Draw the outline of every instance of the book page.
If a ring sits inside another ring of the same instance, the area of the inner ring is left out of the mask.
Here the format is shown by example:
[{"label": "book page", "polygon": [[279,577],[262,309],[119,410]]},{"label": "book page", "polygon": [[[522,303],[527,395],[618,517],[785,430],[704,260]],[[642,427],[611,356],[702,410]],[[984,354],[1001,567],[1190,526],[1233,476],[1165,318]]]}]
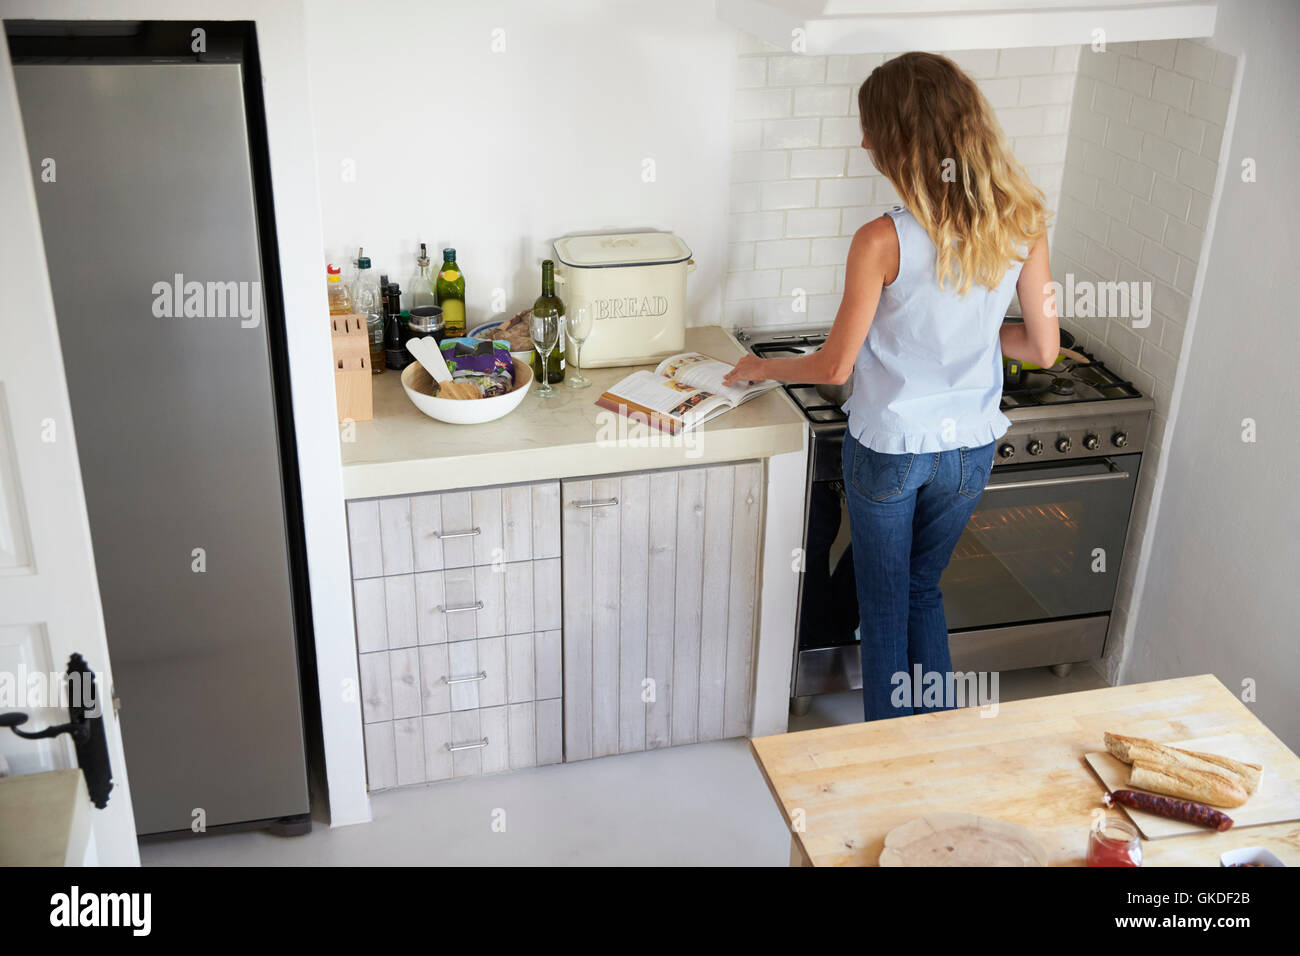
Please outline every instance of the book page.
[{"label": "book page", "polygon": [[699,423],[712,413],[730,406],[730,402],[725,396],[647,371],[642,370],[633,373],[612,386],[603,397],[632,406],[629,411],[638,411],[635,406],[678,420],[687,428]]},{"label": "book page", "polygon": [[725,397],[730,405],[736,406],[779,385],[776,381],[768,381],[743,385],[723,385],[723,379],[733,366],[699,353],[692,352],[676,355],[664,360],[656,370],[656,374],[675,379],[683,384],[706,390]]}]

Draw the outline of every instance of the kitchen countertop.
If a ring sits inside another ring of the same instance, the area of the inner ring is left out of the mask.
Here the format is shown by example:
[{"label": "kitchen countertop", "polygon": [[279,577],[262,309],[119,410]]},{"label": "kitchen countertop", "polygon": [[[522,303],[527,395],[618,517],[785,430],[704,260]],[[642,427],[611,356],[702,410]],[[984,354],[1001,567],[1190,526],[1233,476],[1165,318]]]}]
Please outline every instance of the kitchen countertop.
[{"label": "kitchen countertop", "polygon": [[[1006,820],[1032,830],[1047,846],[1049,865],[1084,865],[1091,814],[1100,807],[1104,786],[1084,760],[1084,753],[1104,750],[1104,731],[1171,742],[1225,734],[1246,735],[1272,771],[1293,784],[1300,784],[1300,760],[1212,674],[1003,703],[994,717],[982,717],[980,706],[752,739],[752,751],[788,825],[796,808],[804,811],[804,830],[793,834],[791,865],[877,865],[887,833],[913,818],[944,811],[967,812]],[[1221,852],[1253,846],[1267,846],[1290,867],[1300,865],[1300,820],[1142,841],[1145,866],[1218,866]]]},{"label": "kitchen countertop", "polygon": [[[450,425],[427,417],[412,404],[401,387],[398,374],[386,372],[373,378],[374,419],[356,423],[352,441],[341,427],[344,495],[349,499],[397,495],[518,482],[657,469],[768,457],[802,448],[806,420],[781,389],[765,394],[684,435],[670,436],[616,415],[622,433],[598,424],[598,412],[606,422],[615,416],[594,404],[600,394],[637,367],[586,369],[593,385],[581,391],[558,385],[560,396],[546,401],[536,396],[536,385],[517,410],[496,421],[478,425]],[[720,326],[688,327],[685,348],[732,362],[745,350]]]}]

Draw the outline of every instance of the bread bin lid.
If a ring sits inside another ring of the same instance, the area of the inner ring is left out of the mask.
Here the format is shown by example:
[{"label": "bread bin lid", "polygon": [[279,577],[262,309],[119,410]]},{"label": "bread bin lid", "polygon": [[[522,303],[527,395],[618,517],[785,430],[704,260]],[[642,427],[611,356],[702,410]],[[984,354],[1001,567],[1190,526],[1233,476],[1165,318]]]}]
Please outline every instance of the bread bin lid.
[{"label": "bread bin lid", "polygon": [[684,262],[691,258],[692,252],[676,234],[662,232],[607,234],[564,237],[554,242],[556,257],[563,265],[573,268],[600,268],[668,264]]}]

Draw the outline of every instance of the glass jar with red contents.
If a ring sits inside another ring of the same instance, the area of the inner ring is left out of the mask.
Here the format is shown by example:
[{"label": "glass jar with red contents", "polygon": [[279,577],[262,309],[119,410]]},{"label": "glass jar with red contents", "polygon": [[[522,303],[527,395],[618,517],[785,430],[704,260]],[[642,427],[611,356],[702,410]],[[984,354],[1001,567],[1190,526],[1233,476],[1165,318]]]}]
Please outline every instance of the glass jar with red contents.
[{"label": "glass jar with red contents", "polygon": [[1088,836],[1087,865],[1091,867],[1139,867],[1142,861],[1142,850],[1140,836],[1136,827],[1128,820],[1113,816],[1105,816],[1093,825]]}]

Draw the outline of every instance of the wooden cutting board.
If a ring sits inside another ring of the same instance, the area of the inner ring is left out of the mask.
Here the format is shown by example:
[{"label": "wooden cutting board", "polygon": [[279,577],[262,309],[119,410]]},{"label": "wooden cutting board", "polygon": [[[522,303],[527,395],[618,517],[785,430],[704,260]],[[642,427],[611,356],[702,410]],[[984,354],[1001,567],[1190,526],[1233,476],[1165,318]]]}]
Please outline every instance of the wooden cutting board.
[{"label": "wooden cutting board", "polygon": [[[1233,829],[1296,820],[1300,820],[1300,789],[1277,774],[1273,768],[1281,765],[1282,755],[1278,753],[1270,740],[1229,734],[1181,741],[1158,741],[1182,749],[1216,754],[1264,766],[1260,787],[1242,806],[1235,808],[1217,808],[1234,820]],[[1139,829],[1146,840],[1208,832],[1204,827],[1159,816],[1124,806],[1123,810]],[[1085,759],[1109,791],[1134,788],[1128,785],[1130,767],[1105,751],[1086,753]]]},{"label": "wooden cutting board", "polygon": [[1021,826],[998,819],[958,812],[928,814],[894,828],[886,837],[878,865],[897,867],[1045,867],[1049,855],[1044,845],[1032,832]]}]

